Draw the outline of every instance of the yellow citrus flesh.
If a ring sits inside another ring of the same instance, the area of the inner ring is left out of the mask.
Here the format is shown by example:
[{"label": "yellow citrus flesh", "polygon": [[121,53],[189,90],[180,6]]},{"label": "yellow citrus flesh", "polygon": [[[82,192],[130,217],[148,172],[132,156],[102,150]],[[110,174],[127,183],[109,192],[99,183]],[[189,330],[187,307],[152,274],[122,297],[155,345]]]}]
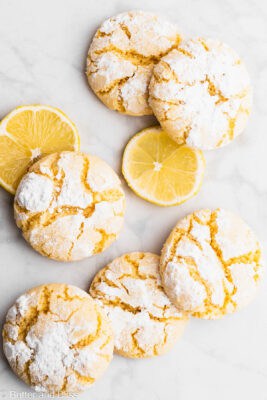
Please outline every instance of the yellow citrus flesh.
[{"label": "yellow citrus flesh", "polygon": [[124,152],[122,166],[122,172],[128,184],[137,195],[150,202],[163,206],[177,205],[187,200],[198,192],[202,182],[205,166],[205,162],[203,154],[200,150],[194,149],[185,145],[179,146],[159,127],[152,127],[144,130],[135,135],[128,143]]},{"label": "yellow citrus flesh", "polygon": [[49,106],[39,105],[30,105],[16,108],[1,121],[0,128],[0,184],[10,193],[14,194],[21,178],[27,170],[30,165],[39,158],[50,153],[66,150],[74,151],[79,150],[80,138],[76,127],[72,122],[63,112],[58,109]]}]

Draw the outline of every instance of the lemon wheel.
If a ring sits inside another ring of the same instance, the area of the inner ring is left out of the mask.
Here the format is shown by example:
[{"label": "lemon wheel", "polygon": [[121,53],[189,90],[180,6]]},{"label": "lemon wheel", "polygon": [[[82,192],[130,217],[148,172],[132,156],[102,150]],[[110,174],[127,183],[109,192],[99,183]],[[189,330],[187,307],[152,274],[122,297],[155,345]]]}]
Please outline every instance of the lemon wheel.
[{"label": "lemon wheel", "polygon": [[59,152],[65,150],[79,150],[80,138],[76,127],[72,122],[63,112],[58,109],[49,106],[39,105],[30,105],[16,108],[1,121],[0,128],[0,185],[4,187],[10,193],[14,194],[21,178],[28,168],[34,161],[42,156],[55,152]]},{"label": "lemon wheel", "polygon": [[159,127],[152,127],[143,130],[134,136],[128,143],[123,154],[122,169],[123,174],[128,184],[137,195],[150,202],[163,206],[168,206],[177,205],[187,200],[198,192],[202,182],[205,166],[205,161],[202,151],[183,145],[178,145]]}]

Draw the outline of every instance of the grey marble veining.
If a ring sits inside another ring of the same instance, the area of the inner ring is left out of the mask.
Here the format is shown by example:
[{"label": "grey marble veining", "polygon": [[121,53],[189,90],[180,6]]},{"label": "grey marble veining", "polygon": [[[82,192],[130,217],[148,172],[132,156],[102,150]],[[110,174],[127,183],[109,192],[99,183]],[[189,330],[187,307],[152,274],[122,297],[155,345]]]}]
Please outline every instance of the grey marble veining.
[{"label": "grey marble veining", "polygon": [[[0,316],[2,322],[7,309],[19,294],[33,286],[47,282],[68,282],[87,290],[94,273],[115,257],[127,251],[142,250],[158,252],[169,231],[180,217],[198,208],[221,206],[237,212],[254,228],[264,247],[267,241],[267,133],[267,103],[266,99],[267,79],[267,2],[260,0],[135,0],[7,0],[0,0],[0,118],[19,104],[44,103],[58,107],[68,114],[77,125],[81,135],[82,150],[102,156],[119,174],[122,151],[128,140],[136,131],[155,123],[154,117],[134,118],[120,115],[105,108],[88,88],[85,76],[85,58],[92,35],[101,21],[112,14],[131,9],[144,9],[164,14],[179,25],[186,34],[197,34],[219,38],[231,45],[244,59],[250,72],[254,88],[254,109],[245,133],[232,144],[219,150],[206,153],[207,166],[204,183],[199,195],[179,207],[160,208],[137,198],[126,186],[127,206],[125,227],[118,241],[101,255],[80,262],[65,264],[43,258],[31,249],[22,238],[14,223],[11,196],[0,189],[0,291],[1,295]],[[242,312],[219,321],[192,320],[182,339],[168,355],[152,360],[129,360],[116,356],[104,377],[89,392],[79,395],[79,399],[108,400],[167,400],[218,399],[267,400],[267,289],[265,280],[255,301]],[[0,358],[0,399],[11,391],[32,393],[29,389],[14,376],[1,353]]]}]

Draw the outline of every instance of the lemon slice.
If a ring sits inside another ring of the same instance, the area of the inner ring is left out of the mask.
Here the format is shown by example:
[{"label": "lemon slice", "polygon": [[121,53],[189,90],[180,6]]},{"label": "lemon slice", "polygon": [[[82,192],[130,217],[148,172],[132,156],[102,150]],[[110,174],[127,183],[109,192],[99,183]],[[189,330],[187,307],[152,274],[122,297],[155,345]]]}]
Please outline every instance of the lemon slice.
[{"label": "lemon slice", "polygon": [[137,195],[150,202],[163,206],[177,205],[185,201],[197,193],[202,182],[205,166],[205,162],[203,154],[200,150],[194,149],[185,145],[179,146],[159,127],[152,127],[144,130],[135,135],[128,143],[123,154],[122,171],[125,178],[128,184]]},{"label": "lemon slice", "polygon": [[39,105],[29,105],[16,108],[3,119],[0,125],[0,184],[10,193],[14,194],[21,178],[33,162],[42,156],[55,152],[59,152],[65,150],[79,150],[80,141],[78,132],[76,127],[64,113],[58,109],[49,106]]}]

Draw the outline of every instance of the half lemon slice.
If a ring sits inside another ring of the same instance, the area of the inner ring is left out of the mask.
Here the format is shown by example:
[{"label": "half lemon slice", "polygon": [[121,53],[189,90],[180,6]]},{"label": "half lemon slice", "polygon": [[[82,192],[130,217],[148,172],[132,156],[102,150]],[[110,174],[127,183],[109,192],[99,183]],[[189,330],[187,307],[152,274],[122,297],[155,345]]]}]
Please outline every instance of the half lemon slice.
[{"label": "half lemon slice", "polygon": [[49,106],[41,105],[30,105],[16,108],[3,119],[0,125],[0,184],[10,193],[14,194],[21,178],[27,170],[30,165],[39,158],[50,153],[66,150],[74,151],[79,150],[80,138],[76,127],[72,122],[63,112],[58,109]]},{"label": "half lemon slice", "polygon": [[187,200],[197,193],[201,185],[203,178],[205,166],[205,160],[203,154],[200,150],[189,147],[185,145],[178,145],[159,127],[152,127],[143,130],[135,135],[128,143],[123,153],[122,172],[128,184],[136,194],[148,201],[161,206],[168,206],[177,205]]}]

